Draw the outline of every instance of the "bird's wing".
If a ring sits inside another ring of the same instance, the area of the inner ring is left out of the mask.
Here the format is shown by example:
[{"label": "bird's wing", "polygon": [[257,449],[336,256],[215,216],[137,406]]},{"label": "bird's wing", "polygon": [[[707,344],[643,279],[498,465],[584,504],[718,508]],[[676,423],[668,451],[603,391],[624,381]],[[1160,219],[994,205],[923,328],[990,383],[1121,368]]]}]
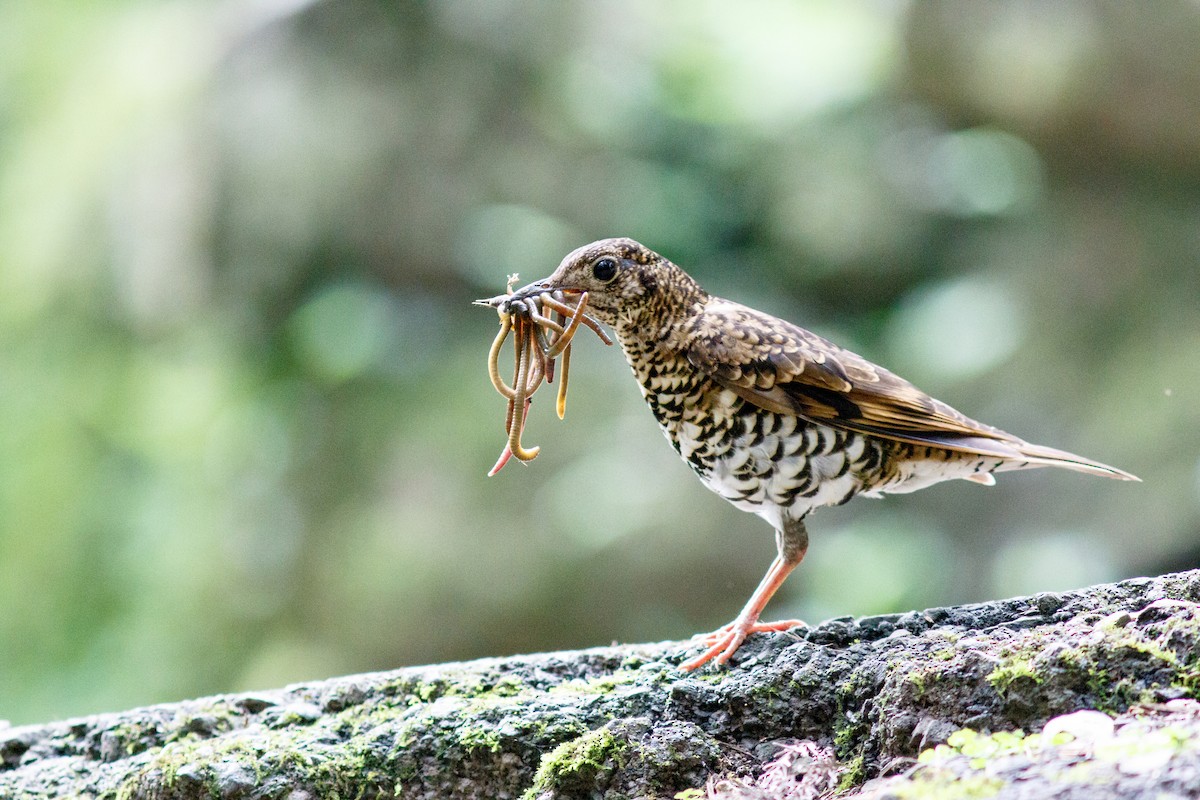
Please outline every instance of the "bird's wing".
[{"label": "bird's wing", "polygon": [[903,442],[1008,459],[1021,459],[1025,442],[998,429],[977,422],[924,393],[904,379],[808,331],[747,307],[714,298],[693,324],[685,352],[689,362],[744,399],[767,410],[793,414],[833,427]]}]

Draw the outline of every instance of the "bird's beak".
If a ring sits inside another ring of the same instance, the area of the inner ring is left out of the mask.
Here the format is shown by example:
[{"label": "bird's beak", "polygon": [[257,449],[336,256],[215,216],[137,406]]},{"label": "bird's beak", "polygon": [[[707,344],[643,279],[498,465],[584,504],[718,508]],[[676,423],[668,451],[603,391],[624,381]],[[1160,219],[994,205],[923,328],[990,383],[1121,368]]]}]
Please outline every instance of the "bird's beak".
[{"label": "bird's beak", "polygon": [[550,290],[547,278],[527,285],[508,294],[502,294],[490,298],[474,300],[473,305],[487,306],[499,308],[507,302],[515,300],[522,300],[534,295]]},{"label": "bird's beak", "polygon": [[522,300],[541,293],[551,291],[560,291],[567,295],[580,295],[583,290],[553,285],[550,277],[526,285],[509,294],[498,295],[490,298],[475,300],[473,304],[483,306],[500,307],[505,301]]},{"label": "bird's beak", "polygon": [[513,299],[525,299],[531,296],[547,291],[551,291],[554,287],[550,286],[550,279],[544,279],[536,281],[518,289],[509,296]]}]

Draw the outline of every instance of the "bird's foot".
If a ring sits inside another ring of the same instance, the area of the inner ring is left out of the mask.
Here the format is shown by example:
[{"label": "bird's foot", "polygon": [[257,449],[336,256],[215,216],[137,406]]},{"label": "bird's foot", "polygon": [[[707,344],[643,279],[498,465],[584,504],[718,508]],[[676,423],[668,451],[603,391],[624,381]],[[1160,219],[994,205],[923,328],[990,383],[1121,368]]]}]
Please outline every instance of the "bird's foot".
[{"label": "bird's foot", "polygon": [[806,626],[805,622],[795,619],[770,622],[736,620],[713,632],[694,636],[692,641],[698,641],[707,648],[703,653],[680,665],[680,670],[691,671],[715,659],[718,664],[726,664],[748,636],[753,633],[786,631],[798,626]]}]

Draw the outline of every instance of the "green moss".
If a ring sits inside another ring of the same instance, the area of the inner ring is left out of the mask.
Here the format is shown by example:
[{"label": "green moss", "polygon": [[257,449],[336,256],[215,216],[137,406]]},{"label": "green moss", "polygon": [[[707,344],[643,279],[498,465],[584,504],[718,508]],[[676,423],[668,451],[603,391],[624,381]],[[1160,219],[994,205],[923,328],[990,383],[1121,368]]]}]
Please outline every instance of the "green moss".
[{"label": "green moss", "polygon": [[458,742],[470,752],[482,749],[495,753],[500,751],[500,737],[495,729],[482,728],[461,728],[458,737]]},{"label": "green moss", "polygon": [[117,791],[116,796],[120,800],[141,796],[142,781],[159,783],[168,790],[177,788],[184,777],[184,769],[188,770],[192,779],[201,781],[210,795],[214,797],[220,797],[215,765],[225,762],[236,762],[248,768],[257,776],[261,776],[263,766],[260,751],[239,741],[229,743],[218,740],[210,740],[198,743],[178,742],[162,747],[141,774],[126,781]]},{"label": "green moss", "polygon": [[834,744],[835,755],[844,766],[838,780],[838,792],[845,792],[863,783],[867,777],[867,760],[865,752],[865,742],[869,731],[866,725],[843,723],[835,727]]},{"label": "green moss", "polygon": [[520,680],[513,676],[504,676],[494,683],[488,691],[490,694],[501,697],[509,697],[514,696],[527,689],[526,685]]},{"label": "green moss", "polygon": [[690,675],[689,679],[703,682],[711,684],[721,684],[728,676],[728,670],[719,670],[699,675]]},{"label": "green moss", "polygon": [[178,727],[169,733],[165,739],[165,743],[189,739],[200,739],[207,738],[215,734],[230,731],[234,726],[234,715],[228,707],[222,706],[215,706],[202,713],[193,714],[182,720]]},{"label": "green moss", "polygon": [[[194,795],[198,791],[218,798],[222,790],[219,784],[222,765],[237,764],[261,780],[266,776],[286,776],[290,784],[311,787],[317,796],[346,799],[375,792],[392,792],[400,782],[414,776],[417,765],[401,759],[406,747],[416,741],[418,728],[425,736],[437,735],[437,728],[405,706],[353,707],[339,713],[328,715],[311,724],[283,725],[258,729],[251,740],[241,736],[219,736],[203,738],[177,737],[154,750],[142,770],[126,779],[114,794],[118,800],[144,796],[160,796],[164,791]],[[491,742],[481,736],[466,742],[453,742],[459,747],[490,747]],[[457,729],[447,729],[444,734],[448,739],[460,734]]]},{"label": "green moss", "polygon": [[[1088,691],[1094,695],[1095,708],[1110,713],[1119,713],[1135,704],[1159,700],[1157,690],[1166,684],[1183,689],[1189,696],[1200,697],[1200,655],[1196,655],[1195,643],[1200,639],[1200,621],[1195,608],[1172,609],[1171,617],[1146,624],[1131,624],[1139,616],[1123,612],[1110,615],[1096,623],[1093,636],[1086,641],[1058,654],[1059,662],[1065,668],[1083,671]],[[1146,667],[1126,668],[1121,665],[1122,651],[1144,657]]]},{"label": "green moss", "polygon": [[492,697],[510,697],[528,689],[522,681],[514,676],[502,676],[492,682],[473,673],[458,674],[449,672],[433,680],[427,681],[406,676],[384,684],[380,688],[382,695],[399,699],[401,705],[412,705],[434,702],[444,697],[457,697],[473,699]]},{"label": "green moss", "polygon": [[421,702],[427,703],[437,699],[445,693],[446,689],[445,684],[439,682],[434,683],[421,683],[414,687],[414,691],[411,694]]},{"label": "green moss", "polygon": [[1123,647],[1148,656],[1153,659],[1161,661],[1174,668],[1180,668],[1182,664],[1178,656],[1155,641],[1135,636],[1122,637],[1119,644]]},{"label": "green moss", "polygon": [[[1020,690],[1033,713],[1042,706],[1032,688],[1058,686],[1064,681],[1074,688],[1087,690],[1089,706],[1110,713],[1120,713],[1132,705],[1159,700],[1158,690],[1169,684],[1183,689],[1188,695],[1200,697],[1200,652],[1195,644],[1200,641],[1200,608],[1187,603],[1160,610],[1161,618],[1147,617],[1146,612],[1118,612],[1071,629],[1069,637],[1051,640],[1036,630],[1018,637],[986,679],[1004,700]],[[1054,710],[1053,698],[1042,696],[1043,700]]]},{"label": "green moss", "polygon": [[1029,656],[1020,655],[1010,657],[1002,661],[987,677],[987,681],[1001,696],[1005,695],[1015,682],[1022,680],[1029,680],[1036,684],[1041,684],[1042,679],[1036,671],[1032,660]]},{"label": "green moss", "polygon": [[115,738],[127,755],[133,755],[149,748],[151,742],[157,738],[159,733],[156,725],[141,721],[135,721],[118,725],[105,732]]},{"label": "green moss", "polygon": [[869,727],[863,720],[861,709],[863,695],[868,694],[874,680],[860,670],[849,670],[847,678],[838,684],[835,690],[836,707],[838,715],[834,720],[834,750],[836,757],[847,766],[839,778],[838,791],[846,791],[861,784],[867,778],[867,760],[865,752],[866,743],[870,732]]},{"label": "green moss", "polygon": [[551,789],[569,790],[573,787],[594,787],[598,776],[624,765],[624,754],[629,745],[627,741],[619,740],[606,728],[599,728],[558,746],[551,752],[543,756],[532,785],[523,796],[524,800],[532,800],[542,793]]},{"label": "green moss", "polygon": [[[1200,697],[1200,656],[1195,645],[1200,638],[1200,605],[1176,601],[1159,601],[1172,604],[1171,615],[1162,620],[1128,627],[1113,625],[1106,628],[1103,623],[1097,627],[1104,631],[1106,639],[1116,648],[1124,648],[1144,655],[1170,670],[1172,674],[1170,684],[1183,689],[1192,697]],[[1142,690],[1132,701],[1156,699],[1151,694]]]},{"label": "green moss", "polygon": [[772,682],[762,682],[752,686],[748,692],[749,696],[763,700],[774,700],[779,698],[783,693],[783,688],[778,683]]},{"label": "green moss", "polygon": [[834,744],[835,752],[840,758],[851,752],[858,743],[859,736],[865,728],[860,724],[852,724],[841,721],[835,725]]},{"label": "green moss", "polygon": [[633,683],[640,677],[640,673],[630,670],[619,670],[608,675],[594,678],[569,680],[550,688],[548,692],[552,694],[568,693],[573,694],[606,694],[621,686]]},{"label": "green moss", "polygon": [[867,779],[866,757],[862,753],[844,762],[844,770],[838,779],[837,793],[845,793],[862,784]]}]

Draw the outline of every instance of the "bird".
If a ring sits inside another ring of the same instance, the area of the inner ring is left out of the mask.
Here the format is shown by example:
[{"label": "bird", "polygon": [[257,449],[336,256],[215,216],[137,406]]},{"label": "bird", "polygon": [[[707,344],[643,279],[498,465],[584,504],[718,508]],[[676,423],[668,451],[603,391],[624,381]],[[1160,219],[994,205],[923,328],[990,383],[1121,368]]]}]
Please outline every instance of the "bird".
[{"label": "bird", "polygon": [[909,492],[955,478],[993,486],[995,473],[1038,467],[1059,467],[1126,481],[1140,480],[1128,472],[1072,453],[1030,443],[994,427],[975,421],[886,369],[795,324],[705,291],[690,275],[663,256],[629,238],[607,238],[574,249],[549,277],[517,291],[514,296],[553,291],[577,297],[587,292],[587,312],[614,331],[643,396],[668,442],[706,487],[734,505],[766,520],[775,530],[777,553],[764,576],[734,621],[699,638],[704,651],[679,666],[690,672],[711,661],[724,666],[750,634],[785,630],[804,623],[797,620],[764,622],[759,618],[772,597],[804,557],[810,544],[805,518],[817,508],[840,505],[855,497]]}]

